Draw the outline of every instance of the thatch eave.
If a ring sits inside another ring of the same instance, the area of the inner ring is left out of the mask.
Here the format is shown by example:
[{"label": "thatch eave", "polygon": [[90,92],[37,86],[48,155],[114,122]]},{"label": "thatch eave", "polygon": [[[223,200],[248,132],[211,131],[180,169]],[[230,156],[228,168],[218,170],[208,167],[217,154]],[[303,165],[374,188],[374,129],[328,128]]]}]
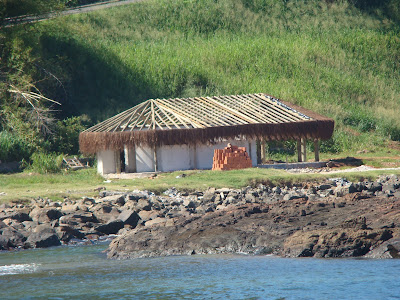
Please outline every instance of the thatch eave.
[{"label": "thatch eave", "polygon": [[110,132],[82,132],[79,137],[80,150],[84,153],[93,154],[102,150],[122,150],[125,145],[130,146],[151,146],[193,144],[203,144],[220,139],[232,139],[238,137],[245,137],[249,139],[284,140],[305,138],[310,139],[318,139],[325,140],[332,137],[334,126],[334,121],[305,109],[286,102],[281,102],[314,119],[295,122],[281,123],[264,123],[214,127],[201,128],[181,129],[134,131]]}]

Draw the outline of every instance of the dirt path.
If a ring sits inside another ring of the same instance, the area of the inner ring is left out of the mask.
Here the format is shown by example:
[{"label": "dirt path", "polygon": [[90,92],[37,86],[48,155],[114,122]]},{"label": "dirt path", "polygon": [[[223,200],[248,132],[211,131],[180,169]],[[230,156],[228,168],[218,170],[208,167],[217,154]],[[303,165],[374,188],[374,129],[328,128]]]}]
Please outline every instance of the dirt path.
[{"label": "dirt path", "polygon": [[143,1],[144,0],[114,0],[110,1],[104,1],[104,2],[85,5],[69,9],[64,11],[58,12],[52,12],[37,16],[31,15],[15,17],[5,19],[4,25],[0,27],[10,27],[19,24],[30,23],[55,18],[61,16],[84,13],[112,7],[130,4]]}]

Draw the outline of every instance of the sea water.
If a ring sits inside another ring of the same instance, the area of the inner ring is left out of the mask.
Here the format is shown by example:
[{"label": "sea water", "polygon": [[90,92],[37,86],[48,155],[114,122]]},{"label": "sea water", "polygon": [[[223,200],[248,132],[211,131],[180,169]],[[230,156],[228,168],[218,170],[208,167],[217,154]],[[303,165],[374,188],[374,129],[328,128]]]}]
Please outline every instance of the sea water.
[{"label": "sea water", "polygon": [[220,255],[201,255],[135,259],[129,260],[108,260],[102,251],[106,248],[106,243],[88,246],[68,246],[0,253],[0,299],[400,299],[400,260],[342,259],[290,259],[271,256]]}]

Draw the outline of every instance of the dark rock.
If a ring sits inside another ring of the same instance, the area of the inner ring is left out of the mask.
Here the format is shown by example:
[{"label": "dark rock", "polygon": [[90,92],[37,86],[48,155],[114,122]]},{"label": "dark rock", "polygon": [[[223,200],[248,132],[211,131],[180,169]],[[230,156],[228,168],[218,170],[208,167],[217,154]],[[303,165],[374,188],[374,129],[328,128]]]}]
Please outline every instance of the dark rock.
[{"label": "dark rock", "polygon": [[60,217],[59,222],[61,224],[71,225],[72,226],[77,225],[82,223],[86,223],[90,222],[97,223],[99,222],[95,215],[93,213],[89,212],[74,212],[74,213],[66,215]]},{"label": "dark rock", "polygon": [[[32,220],[27,213],[23,212],[17,212],[19,211],[15,212],[14,212],[8,215],[7,218],[10,218],[15,220],[19,222],[29,221],[33,221]],[[1,219],[5,219],[7,217],[5,217]]]},{"label": "dark rock", "polygon": [[58,227],[56,231],[58,235],[60,240],[66,243],[68,243],[71,239],[75,238],[79,239],[83,239],[85,236],[83,233],[78,230],[73,228],[73,227],[67,225],[63,225],[63,226]]},{"label": "dark rock", "polygon": [[53,220],[59,219],[63,214],[62,212],[56,209],[52,208],[41,208],[37,207],[31,211],[29,215],[31,219],[31,220],[36,221],[40,223],[44,223],[49,222]]},{"label": "dark rock", "polygon": [[26,240],[26,236],[17,230],[11,227],[7,226],[6,226],[0,229],[0,247],[4,250],[8,250],[8,248],[14,248],[23,246],[23,244]]},{"label": "dark rock", "polygon": [[330,184],[322,184],[318,186],[317,185],[316,189],[321,191],[326,190],[331,188],[333,186]]},{"label": "dark rock", "polygon": [[111,220],[114,219],[115,219],[119,216],[120,212],[115,206],[108,204],[98,204],[93,210],[93,212],[98,220],[101,222],[106,223]]},{"label": "dark rock", "polygon": [[149,200],[145,199],[139,199],[136,207],[139,210],[147,210],[147,211],[151,210],[152,204]]},{"label": "dark rock", "polygon": [[366,218],[364,217],[358,217],[353,219],[347,220],[341,224],[341,227],[344,228],[348,228],[362,230],[367,229],[366,220]]},{"label": "dark rock", "polygon": [[133,192],[129,193],[126,197],[129,201],[130,200],[138,201],[140,199],[145,199],[149,198],[149,194],[146,192]]},{"label": "dark rock", "polygon": [[57,246],[61,245],[60,239],[54,230],[46,229],[46,228],[42,230],[41,231],[32,233],[27,239],[24,245],[25,248],[44,248],[53,246]]},{"label": "dark rock", "polygon": [[130,210],[123,210],[119,215],[117,219],[122,221],[124,225],[125,224],[133,226],[131,227],[136,227],[140,219],[140,218],[137,212]]},{"label": "dark rock", "polygon": [[382,189],[382,184],[377,182],[370,182],[366,184],[366,187],[369,191],[374,192],[381,191]]},{"label": "dark rock", "polygon": [[293,193],[288,193],[290,194],[286,194],[283,198],[283,201],[288,201],[297,199],[304,198],[304,196]]},{"label": "dark rock", "polygon": [[124,222],[121,220],[113,220],[115,221],[111,221],[106,224],[105,224],[95,227],[95,230],[102,233],[107,234],[114,234],[118,233],[118,231],[124,227]]}]

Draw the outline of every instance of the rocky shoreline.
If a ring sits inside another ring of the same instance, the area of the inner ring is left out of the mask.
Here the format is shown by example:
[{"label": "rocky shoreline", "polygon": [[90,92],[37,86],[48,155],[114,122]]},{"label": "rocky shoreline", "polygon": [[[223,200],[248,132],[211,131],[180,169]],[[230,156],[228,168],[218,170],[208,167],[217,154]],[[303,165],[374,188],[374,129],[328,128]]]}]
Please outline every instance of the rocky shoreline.
[{"label": "rocky shoreline", "polygon": [[0,204],[0,250],[6,250],[47,247],[80,242],[91,242],[114,234],[119,235],[108,246],[107,257],[117,259],[173,255],[209,254],[220,253],[272,254],[288,257],[351,257],[400,258],[400,178],[393,176],[380,176],[376,181],[350,182],[343,178],[330,179],[319,183],[309,183],[288,187],[271,187],[263,185],[238,189],[212,189],[188,193],[170,189],[160,196],[146,191],[116,192],[100,190],[97,198],[83,198],[77,201],[67,199],[57,203],[47,199],[37,199],[27,203]]}]

